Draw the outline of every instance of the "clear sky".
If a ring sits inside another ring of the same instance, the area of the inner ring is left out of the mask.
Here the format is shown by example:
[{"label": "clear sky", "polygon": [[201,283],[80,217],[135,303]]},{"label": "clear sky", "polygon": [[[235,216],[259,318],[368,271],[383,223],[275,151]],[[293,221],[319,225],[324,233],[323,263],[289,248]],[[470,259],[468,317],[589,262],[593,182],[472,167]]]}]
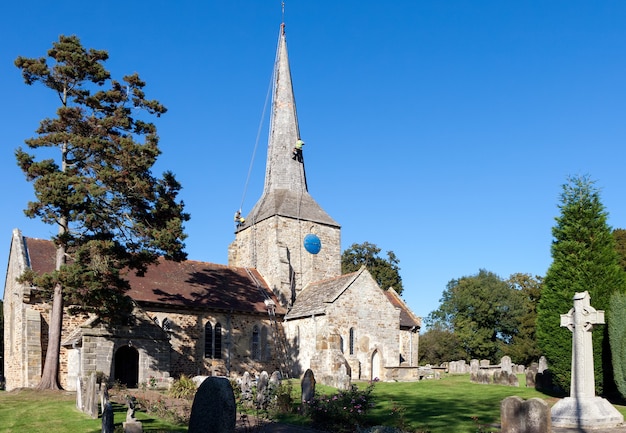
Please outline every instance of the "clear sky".
[{"label": "clear sky", "polygon": [[[342,249],[366,241],[395,252],[400,261],[405,301],[421,317],[436,309],[448,281],[486,269],[505,278],[516,272],[544,275],[551,262],[550,247],[561,187],[569,175],[587,174],[597,181],[612,227],[626,227],[626,24],[626,1],[531,0],[522,2],[409,0],[387,1],[350,0],[285,0],[285,20],[289,53],[301,134],[306,143],[306,167],[310,194],[342,227]],[[0,231],[0,262],[7,263],[12,228],[19,228],[29,237],[49,238],[57,229],[25,217],[22,211],[34,194],[16,165],[12,152],[34,133],[41,118],[52,117],[59,103],[55,95],[41,86],[26,86],[13,62],[17,56],[41,57],[62,34],[79,36],[84,46],[109,51],[108,68],[116,79],[136,71],[147,83],[146,96],[160,100],[170,111],[157,122],[163,152],[156,171],[172,170],[183,185],[182,197],[192,218],[187,225],[187,249],[190,259],[227,264],[227,247],[234,238],[232,215],[241,206],[246,215],[262,192],[267,139],[266,126],[262,129],[247,193],[245,188],[271,75],[282,14],[280,0],[126,1],[38,1],[4,2],[0,9],[0,72],[1,92],[0,177],[4,189]]]}]

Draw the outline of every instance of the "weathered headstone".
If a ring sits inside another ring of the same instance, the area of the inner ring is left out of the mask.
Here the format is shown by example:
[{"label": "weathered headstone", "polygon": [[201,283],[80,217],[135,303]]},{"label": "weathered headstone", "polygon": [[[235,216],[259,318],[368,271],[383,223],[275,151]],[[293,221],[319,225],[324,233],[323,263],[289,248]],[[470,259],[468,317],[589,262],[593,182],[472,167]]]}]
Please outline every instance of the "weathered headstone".
[{"label": "weathered headstone", "polygon": [[533,388],[535,388],[536,382],[535,383],[535,379],[537,372],[537,363],[532,363],[530,367],[526,370],[525,374],[526,378],[526,387]]},{"label": "weathered headstone", "polygon": [[98,419],[98,403],[97,380],[96,374],[94,371],[91,375],[88,380],[87,387],[86,391],[84,395],[84,412],[86,413],[94,419]]},{"label": "weathered headstone", "polygon": [[267,372],[263,371],[260,375],[257,381],[257,385],[256,402],[258,407],[262,408],[266,408],[268,404],[269,400],[269,391],[268,387],[269,381],[269,376]]},{"label": "weathered headstone", "polygon": [[76,405],[78,410],[82,412],[84,410],[83,401],[83,382],[81,377],[80,376],[76,378]]},{"label": "weathered headstone", "polygon": [[243,400],[246,401],[250,400],[252,396],[252,383],[251,378],[249,372],[245,372],[242,377],[240,386],[241,388],[241,395]]},{"label": "weathered headstone", "polygon": [[574,307],[566,314],[561,314],[561,327],[567,327],[572,333],[572,353],[571,386],[570,396],[560,400],[552,407],[552,422],[553,426],[583,428],[587,427],[596,429],[614,427],[623,422],[623,416],[607,400],[595,396],[595,386],[593,362],[592,330],[594,324],[604,324],[604,311],[598,311],[591,307],[589,295],[587,291],[574,293]]},{"label": "weathered headstone", "polygon": [[217,377],[213,376],[207,378],[198,389],[193,402],[189,424],[188,433],[232,433],[235,431],[236,419],[236,406],[234,394],[228,379],[223,377]]},{"label": "weathered headstone", "polygon": [[548,369],[548,365],[547,360],[545,356],[541,356],[539,359],[537,370],[538,373],[544,373],[544,371]]},{"label": "weathered headstone", "polygon": [[312,401],[315,394],[315,387],[316,383],[314,375],[312,369],[307,369],[301,381],[301,391],[302,389],[301,398],[303,403],[306,403]]},{"label": "weathered headstone", "polygon": [[478,375],[480,367],[480,365],[479,360],[473,358],[470,362],[470,381],[473,382],[478,382]]},{"label": "weathered headstone", "polygon": [[346,364],[341,364],[338,371],[336,379],[336,385],[337,389],[342,390],[347,390],[351,389],[351,377],[348,371]]},{"label": "weathered headstone", "polygon": [[102,411],[102,433],[114,433],[114,418],[113,407],[111,403],[107,400],[104,405]]},{"label": "weathered headstone", "polygon": [[514,395],[503,400],[501,404],[501,433],[550,433],[551,427],[550,410],[549,406],[544,400],[537,398],[533,398],[526,401]]},{"label": "weathered headstone", "polygon": [[503,356],[501,359],[500,364],[500,368],[502,372],[507,372],[505,373],[511,374],[513,373],[512,364],[511,358],[508,356]]}]

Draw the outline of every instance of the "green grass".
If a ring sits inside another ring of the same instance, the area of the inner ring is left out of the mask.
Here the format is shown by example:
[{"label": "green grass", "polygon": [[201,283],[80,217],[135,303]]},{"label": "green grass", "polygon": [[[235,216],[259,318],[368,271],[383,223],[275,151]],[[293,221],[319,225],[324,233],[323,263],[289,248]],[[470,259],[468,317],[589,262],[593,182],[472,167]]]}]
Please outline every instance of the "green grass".
[{"label": "green grass", "polygon": [[[427,380],[409,383],[377,383],[374,392],[376,407],[371,410],[370,420],[376,424],[391,425],[401,417],[392,413],[395,405],[402,408],[404,422],[412,431],[438,433],[468,433],[499,431],[494,425],[500,425],[500,402],[509,396],[518,396],[525,399],[537,397],[547,401],[551,407],[558,399],[543,394],[532,388],[488,384],[490,385],[470,383],[468,375],[447,376],[440,380]],[[626,406],[616,406],[619,411],[626,416]],[[519,375],[520,383],[525,383],[524,375]]]},{"label": "green grass", "polygon": [[[426,380],[408,383],[377,383],[374,392],[376,406],[370,411],[369,420],[372,424],[395,425],[402,423],[407,431],[437,433],[469,433],[497,431],[496,425],[500,422],[500,403],[504,398],[515,395],[525,399],[536,397],[546,400],[551,405],[558,400],[531,389],[494,385],[483,385],[471,383],[467,375],[445,377],[440,380]],[[20,390],[11,392],[0,392],[0,433],[99,433],[101,429],[101,419],[94,420],[75,409],[75,394],[64,392]],[[170,424],[138,411],[135,416],[143,423],[144,432],[187,432],[186,428]],[[115,405],[115,425],[121,425],[126,416],[126,408],[122,405]],[[297,424],[307,424],[309,420],[293,414],[281,417],[281,421]],[[300,395],[299,381],[293,379],[293,394],[295,401],[299,401]],[[318,393],[335,394],[335,389],[318,385]],[[619,411],[626,417],[626,406],[616,406]]]},{"label": "green grass", "polygon": [[[93,419],[76,409],[75,402],[75,394],[62,391],[38,391],[30,389],[23,389],[10,392],[0,392],[0,433],[101,433],[101,419]],[[186,432],[187,428],[173,425],[151,417],[141,412],[136,412],[136,418],[143,423],[144,432]],[[114,405],[114,421],[116,426],[121,424],[126,418],[126,407],[122,405]]]}]

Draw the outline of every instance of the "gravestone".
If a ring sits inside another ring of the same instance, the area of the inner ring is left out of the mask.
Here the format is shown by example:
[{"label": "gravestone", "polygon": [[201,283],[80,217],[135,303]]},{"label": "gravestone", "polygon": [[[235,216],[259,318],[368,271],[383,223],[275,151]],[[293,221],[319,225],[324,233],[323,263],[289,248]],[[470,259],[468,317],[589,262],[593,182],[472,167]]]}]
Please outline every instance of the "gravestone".
[{"label": "gravestone", "polygon": [[559,400],[552,408],[552,425],[562,427],[591,428],[595,429],[615,427],[623,422],[623,416],[608,401],[603,398],[595,396],[595,386],[593,356],[592,333],[593,325],[604,324],[604,311],[598,311],[591,307],[589,293],[585,292],[576,292],[573,298],[574,306],[568,313],[561,315],[561,327],[567,327],[572,333],[572,352],[571,385],[570,397]]},{"label": "gravestone", "polygon": [[544,371],[548,369],[548,367],[547,360],[545,356],[541,356],[539,359],[537,370],[538,373],[544,373]]},{"label": "gravestone", "polygon": [[97,380],[95,372],[91,374],[88,380],[86,392],[84,394],[84,402],[83,404],[84,412],[90,416],[94,419],[98,419],[98,403]]},{"label": "gravestone", "polygon": [[82,412],[84,410],[83,403],[83,383],[82,379],[79,375],[76,379],[76,405],[78,410]]},{"label": "gravestone", "polygon": [[312,369],[307,369],[301,381],[301,388],[302,392],[301,395],[301,399],[303,403],[307,403],[313,400],[315,393],[315,386],[316,382]]},{"label": "gravestone", "polygon": [[532,398],[526,401],[514,395],[503,400],[501,404],[501,433],[550,433],[551,427],[550,409],[548,404],[544,400],[537,398]]},{"label": "gravestone", "polygon": [[189,424],[188,433],[234,433],[236,424],[236,406],[234,394],[228,378],[211,376],[204,380],[197,391],[193,402]]},{"label": "gravestone", "polygon": [[513,373],[512,364],[511,358],[508,356],[503,356],[501,359],[500,363],[500,367],[501,371],[506,373],[510,375],[511,374]]},{"label": "gravestone", "polygon": [[241,388],[241,394],[243,401],[247,401],[251,400],[252,396],[252,381],[249,372],[245,372],[243,375],[240,386]]},{"label": "gravestone", "polygon": [[114,418],[113,407],[111,403],[107,400],[104,405],[102,411],[102,433],[114,433]]},{"label": "gravestone", "polygon": [[472,359],[470,362],[470,381],[473,382],[478,382],[478,375],[480,367],[480,362],[476,359]]},{"label": "gravestone", "polygon": [[533,362],[530,367],[526,370],[525,374],[526,378],[526,387],[533,388],[535,388],[536,383],[535,378],[536,380],[536,375],[538,371],[538,364],[534,362]]},{"label": "gravestone", "polygon": [[263,371],[257,381],[257,387],[256,402],[258,407],[262,408],[266,408],[268,404],[269,400],[269,391],[268,387],[269,381],[269,376],[267,372]]}]

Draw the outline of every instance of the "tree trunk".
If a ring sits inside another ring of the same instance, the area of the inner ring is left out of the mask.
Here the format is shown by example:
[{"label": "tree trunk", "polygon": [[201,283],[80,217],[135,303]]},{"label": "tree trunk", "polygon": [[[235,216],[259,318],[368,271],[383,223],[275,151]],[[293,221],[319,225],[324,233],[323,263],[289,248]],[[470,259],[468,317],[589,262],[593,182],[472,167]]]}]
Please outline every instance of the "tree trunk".
[{"label": "tree trunk", "polygon": [[[54,290],[48,332],[48,342],[41,380],[37,388],[40,389],[61,389],[59,382],[60,344],[61,340],[63,317],[63,289],[61,283],[56,283]],[[58,244],[56,251],[56,270],[60,270],[61,266],[66,263],[66,247],[62,244]],[[67,218],[64,217],[59,220],[59,234],[60,236],[67,232]],[[63,157],[64,169],[65,167],[65,152]]]},{"label": "tree trunk", "polygon": [[52,309],[50,317],[49,328],[48,332],[49,336],[45,360],[41,380],[37,388],[40,389],[61,389],[59,382],[59,366],[60,346],[63,315],[63,297],[61,284],[56,284],[54,291]]}]

